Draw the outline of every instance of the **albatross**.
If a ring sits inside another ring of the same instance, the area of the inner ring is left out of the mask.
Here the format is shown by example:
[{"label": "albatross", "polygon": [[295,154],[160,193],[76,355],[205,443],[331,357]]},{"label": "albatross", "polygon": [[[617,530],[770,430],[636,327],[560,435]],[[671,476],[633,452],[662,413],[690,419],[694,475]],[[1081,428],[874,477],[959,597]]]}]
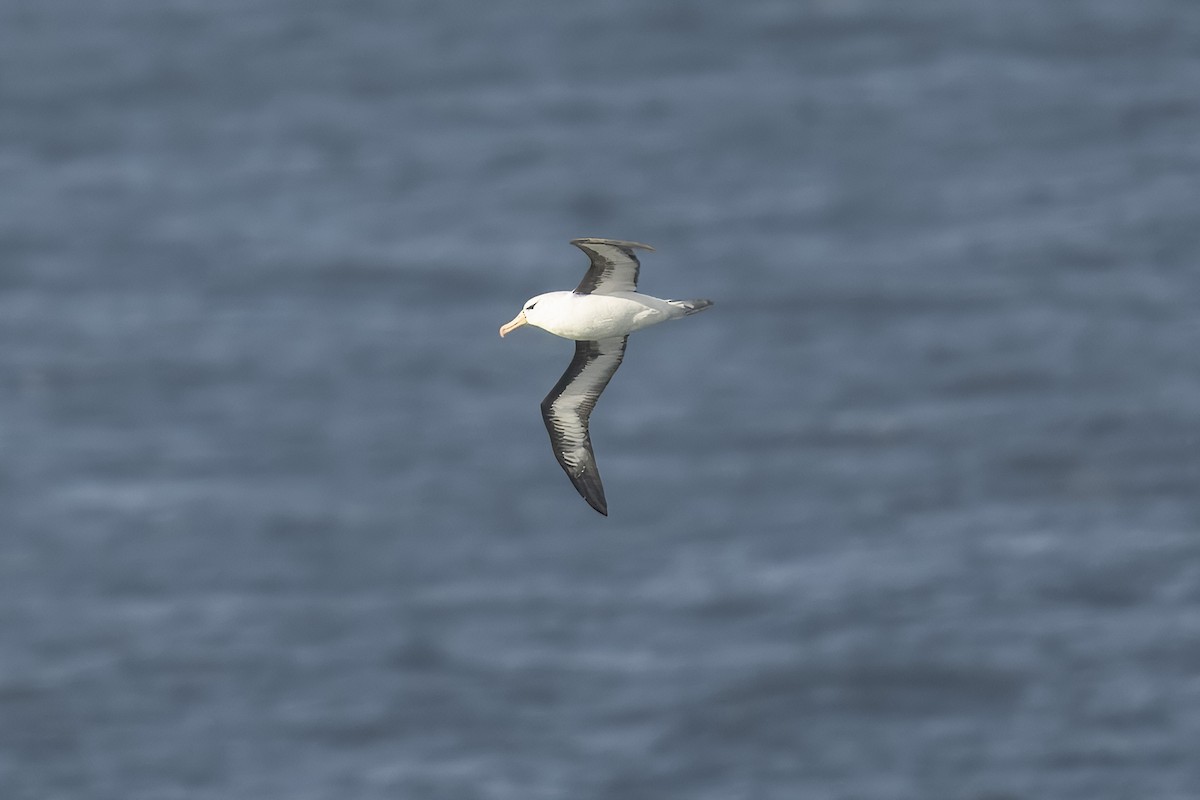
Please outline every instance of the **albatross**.
[{"label": "albatross", "polygon": [[594,406],[623,359],[629,334],[647,327],[696,313],[713,305],[709,299],[667,300],[637,292],[640,265],[634,250],[654,251],[649,245],[628,241],[598,238],[581,238],[570,241],[590,258],[590,266],[575,291],[553,291],[530,298],[515,318],[498,329],[501,337],[527,324],[576,342],[575,355],[561,378],[541,403],[541,410],[556,459],[584,500],[603,516],[608,514],[606,498],[592,448],[588,425]]}]

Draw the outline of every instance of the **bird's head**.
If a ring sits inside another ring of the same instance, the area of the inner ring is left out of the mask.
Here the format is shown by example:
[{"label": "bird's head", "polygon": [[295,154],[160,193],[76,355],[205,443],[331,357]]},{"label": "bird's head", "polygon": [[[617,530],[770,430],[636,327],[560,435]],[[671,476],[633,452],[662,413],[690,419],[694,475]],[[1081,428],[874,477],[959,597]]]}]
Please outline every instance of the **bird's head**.
[{"label": "bird's head", "polygon": [[536,296],[527,300],[518,315],[499,329],[499,335],[502,337],[522,326],[527,325],[544,328],[544,320],[549,312],[549,306],[553,305],[553,300],[549,295],[562,293],[550,293]]}]

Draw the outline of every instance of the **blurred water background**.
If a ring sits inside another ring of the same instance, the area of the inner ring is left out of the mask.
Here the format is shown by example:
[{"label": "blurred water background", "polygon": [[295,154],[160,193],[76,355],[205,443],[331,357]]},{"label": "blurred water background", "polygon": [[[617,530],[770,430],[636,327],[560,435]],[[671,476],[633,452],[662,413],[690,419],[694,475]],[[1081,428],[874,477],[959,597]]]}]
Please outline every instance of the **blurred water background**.
[{"label": "blurred water background", "polygon": [[[629,798],[917,800],[1193,800],[1200,795],[1200,8],[1190,0],[683,2],[176,0],[16,0],[0,4],[0,788],[4,799]],[[536,331],[495,335],[528,295],[575,286],[587,261],[566,242],[577,235],[646,240],[641,288],[657,296],[714,298],[714,311],[637,335],[591,426],[613,516],[600,518],[575,493],[550,454],[537,405],[569,360],[572,345]]]}]

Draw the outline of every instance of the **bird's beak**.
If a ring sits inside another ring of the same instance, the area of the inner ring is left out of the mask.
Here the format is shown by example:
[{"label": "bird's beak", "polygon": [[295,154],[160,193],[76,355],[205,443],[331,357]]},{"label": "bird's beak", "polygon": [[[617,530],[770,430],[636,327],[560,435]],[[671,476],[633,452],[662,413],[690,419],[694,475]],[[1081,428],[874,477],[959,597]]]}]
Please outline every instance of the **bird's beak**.
[{"label": "bird's beak", "polygon": [[512,320],[499,328],[499,337],[503,337],[507,334],[527,324],[528,321],[523,310]]}]

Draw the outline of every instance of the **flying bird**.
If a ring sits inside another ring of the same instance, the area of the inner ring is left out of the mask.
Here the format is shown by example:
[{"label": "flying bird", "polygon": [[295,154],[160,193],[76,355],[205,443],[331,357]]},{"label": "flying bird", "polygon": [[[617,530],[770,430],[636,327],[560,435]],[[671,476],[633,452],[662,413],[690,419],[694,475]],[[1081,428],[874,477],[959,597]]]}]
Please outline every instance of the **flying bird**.
[{"label": "flying bird", "polygon": [[696,313],[713,305],[706,299],[666,300],[637,292],[640,265],[634,250],[654,251],[652,247],[636,242],[597,238],[579,238],[570,242],[588,255],[591,264],[575,291],[553,291],[530,298],[515,318],[498,329],[501,337],[527,324],[576,342],[575,355],[564,373],[541,404],[541,411],[557,460],[581,496],[597,511],[607,517],[607,503],[592,448],[588,427],[589,417],[598,399],[622,361],[630,332]]}]

